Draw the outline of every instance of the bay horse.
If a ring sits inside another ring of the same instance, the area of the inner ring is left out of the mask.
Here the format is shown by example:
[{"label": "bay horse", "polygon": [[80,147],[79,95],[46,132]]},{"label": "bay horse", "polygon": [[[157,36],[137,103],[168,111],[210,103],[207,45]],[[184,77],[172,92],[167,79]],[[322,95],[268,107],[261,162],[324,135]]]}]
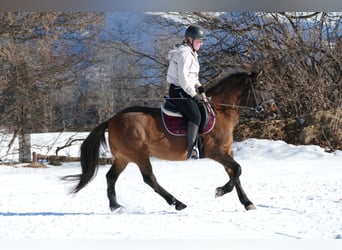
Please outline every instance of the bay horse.
[{"label": "bay horse", "polygon": [[[108,128],[108,139],[111,152],[114,158],[114,162],[106,175],[107,185],[107,193],[110,209],[114,211],[122,207],[117,200],[115,185],[119,176],[130,162],[135,163],[139,168],[145,183],[151,186],[153,190],[163,197],[169,205],[174,205],[176,210],[183,210],[187,206],[177,199],[159,184],[154,174],[150,160],[151,156],[162,159],[174,161],[187,159],[187,145],[186,136],[173,136],[167,132],[163,125],[160,108],[140,107],[128,107],[93,129],[81,145],[80,158],[82,173],[78,175],[70,175],[62,178],[66,180],[77,180],[79,184],[71,191],[76,193],[86,186],[92,179],[96,173],[98,166],[99,152],[101,145],[106,145],[105,132]],[[205,157],[212,159],[222,164],[230,179],[226,184],[216,189],[216,198],[232,191],[235,186],[240,201],[244,206],[246,210],[255,209],[254,205],[248,198],[242,187],[240,180],[241,167],[233,158],[232,150],[233,138],[233,130],[238,121],[242,109],[253,109],[258,115],[274,114],[276,107],[274,101],[258,101],[265,90],[258,90],[258,80],[261,73],[254,72],[250,73],[236,73],[222,79],[215,85],[207,88],[205,92],[216,112],[216,125],[210,133],[203,135]]]}]

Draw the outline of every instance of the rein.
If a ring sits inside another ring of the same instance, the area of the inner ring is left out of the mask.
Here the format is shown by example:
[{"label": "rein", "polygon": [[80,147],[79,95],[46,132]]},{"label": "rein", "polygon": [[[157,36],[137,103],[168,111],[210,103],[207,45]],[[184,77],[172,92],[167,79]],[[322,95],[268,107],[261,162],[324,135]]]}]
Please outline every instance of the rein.
[{"label": "rein", "polygon": [[257,113],[261,113],[263,110],[262,105],[270,103],[273,104],[275,103],[273,99],[271,99],[266,101],[265,101],[256,106],[257,107],[243,106],[234,104],[230,104],[218,103],[209,101],[210,104],[215,104],[213,105],[221,106],[229,108],[238,109],[244,109],[254,111]]},{"label": "rein", "polygon": [[210,102],[208,103],[220,106],[227,108],[238,109],[244,110],[253,111],[258,115],[260,115],[264,110],[263,105],[270,103],[273,104],[275,103],[273,99],[268,100],[260,103],[258,101],[257,95],[253,84],[255,84],[255,81],[252,82],[250,79],[249,87],[250,85],[248,96],[246,102],[247,104],[249,99],[252,96],[254,100],[256,106],[254,107],[249,106],[245,105],[246,106],[241,105],[231,104],[220,103]]},{"label": "rein", "polygon": [[243,106],[234,104],[230,104],[218,103],[209,101],[210,104],[215,104],[213,105],[221,106],[229,108],[238,109],[254,110],[257,108],[247,106]]},{"label": "rein", "polygon": [[[211,102],[211,97],[207,97],[207,101],[205,101],[211,105],[219,106],[223,107],[220,109],[236,109],[245,110],[246,112],[244,112],[244,116],[248,117],[262,116],[263,112],[265,111],[264,106],[265,104],[269,104],[274,105],[275,101],[271,99],[261,102],[258,101],[259,98],[258,98],[254,85],[257,84],[258,80],[255,80],[249,79],[249,86],[248,93],[246,101],[246,105],[229,104],[223,103]],[[255,107],[248,106],[247,104],[249,101],[252,97],[255,104]],[[172,98],[164,96],[165,99],[173,100],[182,99],[189,99],[185,97],[173,98]],[[252,111],[254,112],[254,116],[252,115],[248,115],[247,112],[248,111]]]}]

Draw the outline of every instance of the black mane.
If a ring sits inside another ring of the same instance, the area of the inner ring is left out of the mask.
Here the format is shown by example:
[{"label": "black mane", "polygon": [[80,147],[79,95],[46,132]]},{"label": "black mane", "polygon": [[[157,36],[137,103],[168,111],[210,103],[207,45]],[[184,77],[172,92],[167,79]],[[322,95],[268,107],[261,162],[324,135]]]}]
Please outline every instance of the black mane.
[{"label": "black mane", "polygon": [[234,79],[238,80],[239,79],[246,79],[250,77],[250,74],[245,72],[236,72],[238,73],[233,73],[225,77],[218,79],[216,82],[212,83],[205,87],[206,91],[209,91],[221,85],[222,84],[234,84],[240,81],[234,81]]}]

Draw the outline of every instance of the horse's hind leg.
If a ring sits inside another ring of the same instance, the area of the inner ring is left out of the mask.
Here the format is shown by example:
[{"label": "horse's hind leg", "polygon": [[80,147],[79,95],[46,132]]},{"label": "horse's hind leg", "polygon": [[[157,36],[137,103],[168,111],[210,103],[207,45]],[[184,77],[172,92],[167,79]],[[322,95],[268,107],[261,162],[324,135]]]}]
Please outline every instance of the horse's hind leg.
[{"label": "horse's hind leg", "polygon": [[106,175],[107,183],[107,194],[111,211],[115,211],[122,206],[117,202],[115,188],[115,184],[118,178],[121,173],[126,167],[128,163],[127,161],[119,158],[117,158],[112,165],[112,166]]},{"label": "horse's hind leg", "polygon": [[186,205],[181,202],[174,197],[162,187],[159,184],[153,172],[151,163],[148,157],[147,159],[143,160],[137,164],[139,167],[143,177],[144,182],[153,188],[153,190],[163,197],[167,202],[170,205],[175,205],[176,210],[181,210],[187,207],[186,206]]}]

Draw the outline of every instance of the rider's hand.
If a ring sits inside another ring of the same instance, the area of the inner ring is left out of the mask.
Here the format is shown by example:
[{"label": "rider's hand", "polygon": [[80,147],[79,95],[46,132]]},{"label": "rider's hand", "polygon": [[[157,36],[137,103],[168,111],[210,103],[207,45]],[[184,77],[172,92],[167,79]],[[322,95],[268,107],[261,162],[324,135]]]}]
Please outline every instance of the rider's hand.
[{"label": "rider's hand", "polygon": [[197,89],[199,94],[201,94],[205,92],[205,90],[203,86],[199,86]]},{"label": "rider's hand", "polygon": [[198,103],[202,103],[204,101],[201,95],[197,94],[193,97],[193,100],[197,102]]}]

